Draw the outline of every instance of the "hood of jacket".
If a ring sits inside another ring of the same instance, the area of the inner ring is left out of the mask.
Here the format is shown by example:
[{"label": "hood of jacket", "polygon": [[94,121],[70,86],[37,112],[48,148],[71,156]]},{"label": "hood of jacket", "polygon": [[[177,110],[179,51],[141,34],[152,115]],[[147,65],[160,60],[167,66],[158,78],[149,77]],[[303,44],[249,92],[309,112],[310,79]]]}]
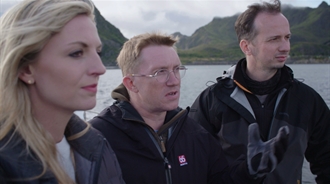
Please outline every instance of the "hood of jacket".
[{"label": "hood of jacket", "polygon": [[[133,124],[140,124],[151,130],[153,129],[148,125],[145,122],[141,116],[138,112],[131,104],[129,100],[130,99],[127,90],[123,84],[120,84],[117,88],[112,91],[111,96],[116,100],[112,106],[103,110],[98,117],[105,120],[115,126],[119,129],[125,132],[129,135],[133,137],[142,133],[138,132]],[[164,123],[157,132],[156,134],[165,136],[169,138],[172,134],[172,133],[179,122],[184,122],[180,119],[185,119],[189,111],[189,108],[185,109],[178,107],[175,109],[167,112],[165,118]],[[180,128],[182,125],[180,123]]]},{"label": "hood of jacket", "polygon": [[126,88],[123,84],[122,82],[119,86],[114,89],[111,93],[111,97],[116,100],[119,101],[130,101],[130,97],[128,92]]},{"label": "hood of jacket", "polygon": [[[132,120],[137,122],[144,123],[144,121],[143,119],[138,112],[130,103],[130,97],[128,92],[126,88],[123,84],[120,84],[118,87],[113,90],[111,94],[112,98],[116,100],[115,105],[121,109],[122,113],[122,118],[128,120]],[[168,122],[179,113],[179,114],[184,113],[180,111],[186,111],[179,107],[175,109],[167,112],[164,123],[165,124]]]}]

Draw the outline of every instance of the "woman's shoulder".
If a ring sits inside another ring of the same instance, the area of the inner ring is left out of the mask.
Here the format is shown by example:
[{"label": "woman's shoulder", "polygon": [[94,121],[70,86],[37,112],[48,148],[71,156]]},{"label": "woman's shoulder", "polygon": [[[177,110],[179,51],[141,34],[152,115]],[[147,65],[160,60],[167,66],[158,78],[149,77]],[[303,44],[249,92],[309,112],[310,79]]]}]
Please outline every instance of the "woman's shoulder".
[{"label": "woman's shoulder", "polygon": [[16,133],[12,130],[5,136],[0,140],[0,154],[4,152],[8,152],[15,149],[21,149],[25,148],[25,144],[26,145],[21,136],[17,133]]}]

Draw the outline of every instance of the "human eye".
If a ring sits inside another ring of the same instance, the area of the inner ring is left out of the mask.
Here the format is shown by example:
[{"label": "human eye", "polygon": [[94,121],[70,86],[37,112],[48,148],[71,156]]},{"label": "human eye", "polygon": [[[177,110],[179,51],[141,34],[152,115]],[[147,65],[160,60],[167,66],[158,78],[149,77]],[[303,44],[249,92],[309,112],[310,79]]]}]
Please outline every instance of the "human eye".
[{"label": "human eye", "polygon": [[277,37],[270,38],[270,41],[275,41],[279,38],[278,37]]},{"label": "human eye", "polygon": [[100,57],[104,56],[103,55],[102,51],[98,51],[97,53],[99,56]]},{"label": "human eye", "polygon": [[98,47],[97,46],[96,51],[100,58],[101,57],[103,56],[103,51],[102,53],[103,50],[102,45]]},{"label": "human eye", "polygon": [[165,69],[161,69],[159,70],[154,74],[155,76],[160,75],[167,75],[168,71]]},{"label": "human eye", "polygon": [[287,35],[286,37],[288,41],[289,40],[291,39],[291,35]]},{"label": "human eye", "polygon": [[75,51],[69,54],[70,58],[71,57],[77,58],[82,56],[83,55],[83,51],[81,50],[77,50],[79,51]]},{"label": "human eye", "polygon": [[177,66],[179,67],[175,67],[173,71],[176,73],[177,73],[181,70],[182,70],[181,66]]}]

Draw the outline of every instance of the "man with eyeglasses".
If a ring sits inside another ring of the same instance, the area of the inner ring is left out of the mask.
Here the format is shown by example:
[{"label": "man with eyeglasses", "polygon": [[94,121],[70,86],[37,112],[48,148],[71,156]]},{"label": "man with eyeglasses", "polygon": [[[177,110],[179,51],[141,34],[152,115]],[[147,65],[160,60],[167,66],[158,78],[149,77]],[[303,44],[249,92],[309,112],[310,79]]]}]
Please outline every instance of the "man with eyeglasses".
[{"label": "man with eyeglasses", "polygon": [[122,71],[123,77],[122,84],[112,91],[112,97],[116,100],[114,104],[103,110],[100,114],[90,121],[93,127],[101,131],[110,143],[119,161],[125,182],[135,184],[139,183],[148,184],[181,184],[185,183],[189,184],[196,183],[200,184],[209,183],[258,183],[262,180],[249,176],[245,162],[240,162],[236,165],[229,167],[220,146],[214,137],[187,116],[189,109],[182,109],[178,107],[181,79],[185,74],[187,68],[182,66],[174,45],[176,40],[169,36],[157,33],[148,33],[133,37],[125,43],[117,59],[118,64]]}]

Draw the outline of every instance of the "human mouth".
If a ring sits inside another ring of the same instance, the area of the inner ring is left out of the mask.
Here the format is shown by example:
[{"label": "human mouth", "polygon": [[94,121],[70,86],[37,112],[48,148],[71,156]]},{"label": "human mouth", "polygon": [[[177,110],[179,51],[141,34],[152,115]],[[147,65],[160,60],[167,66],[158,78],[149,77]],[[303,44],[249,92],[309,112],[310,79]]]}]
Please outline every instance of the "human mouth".
[{"label": "human mouth", "polygon": [[167,97],[171,98],[169,99],[174,99],[178,98],[179,93],[177,92],[179,91],[174,91],[167,93],[166,96]]},{"label": "human mouth", "polygon": [[286,61],[287,57],[286,55],[284,56],[285,55],[281,56],[278,56],[276,57],[278,61],[282,62]]},{"label": "human mouth", "polygon": [[97,91],[97,84],[93,84],[91,85],[90,85],[82,87],[82,89],[83,89],[90,92],[96,93]]},{"label": "human mouth", "polygon": [[175,95],[177,92],[176,91],[174,92],[167,93],[167,95]]}]

